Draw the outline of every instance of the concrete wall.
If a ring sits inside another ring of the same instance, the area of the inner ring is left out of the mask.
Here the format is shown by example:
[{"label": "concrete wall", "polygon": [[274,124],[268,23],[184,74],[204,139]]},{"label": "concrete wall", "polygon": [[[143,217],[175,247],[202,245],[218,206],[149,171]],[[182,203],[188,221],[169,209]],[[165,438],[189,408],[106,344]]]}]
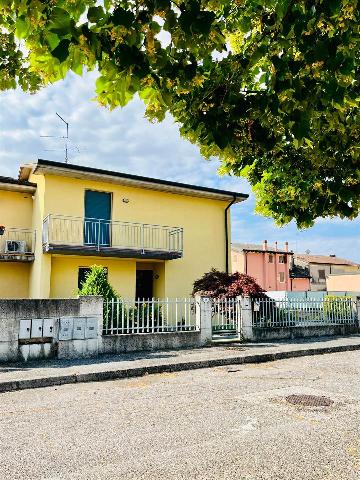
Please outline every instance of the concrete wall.
[{"label": "concrete wall", "polygon": [[[51,358],[67,359],[97,356],[103,354],[114,354],[137,351],[145,351],[194,347],[199,347],[210,343],[212,338],[211,323],[211,304],[208,300],[198,299],[198,308],[196,314],[201,325],[201,330],[197,332],[177,332],[167,333],[102,336],[103,318],[103,297],[90,296],[73,299],[17,300],[0,300],[0,363]],[[20,332],[20,326],[22,321],[32,320],[32,326],[37,319],[53,319],[54,329],[51,337],[44,336],[24,339]],[[89,319],[97,322],[97,329],[95,338],[75,338],[75,325],[85,325]],[[72,329],[72,335],[67,339],[63,338],[63,322],[74,322]]]},{"label": "concrete wall", "polygon": [[[99,352],[100,338],[102,327],[102,297],[81,297],[77,299],[49,300],[0,300],[0,362],[26,361],[33,359],[57,357],[66,358],[97,355]],[[75,318],[85,319],[90,317],[98,319],[97,339],[71,340],[64,341],[59,340],[59,328],[60,318]],[[19,339],[21,320],[29,320],[33,319],[54,319],[54,325],[53,338],[32,338],[23,340]]]},{"label": "concrete wall", "polygon": [[297,327],[266,328],[252,327],[253,334],[252,341],[263,341],[282,340],[317,337],[332,336],[341,336],[359,333],[359,327],[356,325],[335,325],[331,326],[319,326]]},{"label": "concrete wall", "polygon": [[101,353],[106,354],[115,354],[138,351],[148,351],[195,347],[199,347],[203,345],[200,332],[176,332],[172,333],[140,334],[128,335],[102,336]]}]

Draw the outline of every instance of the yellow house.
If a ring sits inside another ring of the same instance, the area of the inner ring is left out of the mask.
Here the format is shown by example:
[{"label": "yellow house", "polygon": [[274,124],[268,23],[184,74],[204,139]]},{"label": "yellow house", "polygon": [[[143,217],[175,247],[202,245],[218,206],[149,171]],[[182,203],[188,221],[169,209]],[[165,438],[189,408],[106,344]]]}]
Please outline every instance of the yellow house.
[{"label": "yellow house", "polygon": [[63,298],[75,296],[77,290],[90,266],[95,264],[107,267],[109,281],[121,296],[128,298],[171,297],[184,297],[190,294],[194,280],[213,267],[230,271],[230,206],[247,198],[244,194],[104,170],[38,159],[36,163],[21,166],[18,180],[0,176],[0,298]]}]

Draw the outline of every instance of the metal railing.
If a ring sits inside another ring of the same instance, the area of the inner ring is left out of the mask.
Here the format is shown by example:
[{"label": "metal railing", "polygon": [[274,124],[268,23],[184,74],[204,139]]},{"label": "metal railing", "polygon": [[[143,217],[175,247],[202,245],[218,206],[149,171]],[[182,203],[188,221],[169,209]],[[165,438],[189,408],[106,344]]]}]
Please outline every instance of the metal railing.
[{"label": "metal railing", "polygon": [[93,247],[98,250],[107,248],[149,251],[176,252],[182,253],[183,249],[183,229],[179,227],[175,227],[127,222],[65,216],[50,214],[44,219],[43,226],[43,245],[63,245],[79,247]]},{"label": "metal railing", "polygon": [[236,298],[213,298],[212,301],[212,329],[214,333],[217,332],[231,331],[236,332],[239,328],[241,316],[241,308],[239,300]]},{"label": "metal railing", "polygon": [[103,335],[141,334],[160,333],[182,332],[199,331],[201,326],[196,316],[196,306],[194,298],[154,299],[129,300],[120,298],[108,301],[104,300],[104,314]]},{"label": "metal railing", "polygon": [[7,228],[6,226],[4,233],[0,237],[0,259],[21,259],[34,256],[35,246],[35,231],[30,229],[12,228]]},{"label": "metal railing", "polygon": [[267,297],[253,299],[253,327],[268,328],[295,327],[342,325],[351,325],[355,324],[357,319],[356,308],[356,302],[351,298],[338,298],[308,299],[285,299],[277,300]]}]

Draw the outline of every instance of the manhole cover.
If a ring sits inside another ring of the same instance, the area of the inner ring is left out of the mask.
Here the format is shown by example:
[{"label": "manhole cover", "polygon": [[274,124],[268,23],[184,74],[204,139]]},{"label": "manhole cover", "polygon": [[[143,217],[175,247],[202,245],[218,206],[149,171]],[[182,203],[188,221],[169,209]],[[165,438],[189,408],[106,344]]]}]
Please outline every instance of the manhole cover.
[{"label": "manhole cover", "polygon": [[335,402],[329,398],[324,396],[308,395],[291,395],[286,397],[285,396],[286,401],[291,404],[296,405],[311,407],[325,407],[330,406]]}]

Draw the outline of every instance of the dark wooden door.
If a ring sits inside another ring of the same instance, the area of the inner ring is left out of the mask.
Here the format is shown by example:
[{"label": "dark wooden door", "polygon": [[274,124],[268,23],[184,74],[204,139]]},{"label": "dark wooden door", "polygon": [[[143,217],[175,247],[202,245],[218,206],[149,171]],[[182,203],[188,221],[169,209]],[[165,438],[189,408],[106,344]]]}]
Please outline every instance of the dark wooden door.
[{"label": "dark wooden door", "polygon": [[153,270],[136,270],[136,299],[151,299],[153,296]]}]

